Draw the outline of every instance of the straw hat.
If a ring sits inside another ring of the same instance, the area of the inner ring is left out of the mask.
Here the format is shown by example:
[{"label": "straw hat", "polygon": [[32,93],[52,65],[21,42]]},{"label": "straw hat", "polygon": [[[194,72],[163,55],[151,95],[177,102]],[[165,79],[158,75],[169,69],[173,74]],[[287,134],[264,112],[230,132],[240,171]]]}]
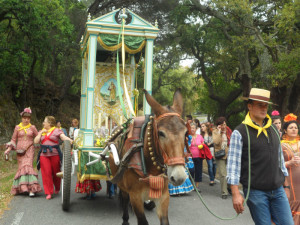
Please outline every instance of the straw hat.
[{"label": "straw hat", "polygon": [[265,102],[269,104],[274,104],[268,100],[270,100],[270,91],[263,89],[255,88],[251,88],[250,92],[249,97],[242,97],[243,100],[248,100],[250,99],[256,101]]}]

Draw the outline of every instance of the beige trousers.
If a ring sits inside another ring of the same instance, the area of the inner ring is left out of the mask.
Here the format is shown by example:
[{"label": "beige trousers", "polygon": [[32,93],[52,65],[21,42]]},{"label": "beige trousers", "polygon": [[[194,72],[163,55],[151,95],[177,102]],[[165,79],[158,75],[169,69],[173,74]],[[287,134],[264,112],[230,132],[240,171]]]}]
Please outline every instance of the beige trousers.
[{"label": "beige trousers", "polygon": [[216,160],[217,166],[217,170],[219,174],[220,180],[221,190],[221,194],[224,195],[228,195],[227,184],[226,175],[227,177],[226,164],[226,159],[218,159]]}]

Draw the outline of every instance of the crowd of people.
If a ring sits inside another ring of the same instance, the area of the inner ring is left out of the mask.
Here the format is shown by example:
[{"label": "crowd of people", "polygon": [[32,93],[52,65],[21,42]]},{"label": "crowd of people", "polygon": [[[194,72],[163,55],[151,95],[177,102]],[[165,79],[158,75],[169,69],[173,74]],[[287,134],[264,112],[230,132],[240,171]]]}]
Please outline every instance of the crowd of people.
[{"label": "crowd of people", "polygon": [[[194,190],[193,180],[195,184],[195,190],[201,192],[201,188],[203,169],[203,160],[206,160],[210,186],[214,186],[217,174],[220,182],[220,197],[226,200],[231,193],[232,197],[233,207],[237,213],[242,213],[244,209],[244,201],[247,196],[247,204],[255,224],[300,224],[300,175],[300,151],[299,122],[297,116],[291,113],[281,118],[279,111],[273,111],[270,117],[267,113],[270,102],[270,92],[264,89],[252,88],[248,97],[244,98],[248,111],[243,122],[232,131],[227,125],[226,117],[218,117],[214,123],[206,122],[200,123],[198,119],[193,119],[191,115],[186,116],[186,122],[190,127],[187,139],[189,148],[185,149],[187,173],[191,174],[181,186],[177,187],[169,184],[169,194],[175,196],[182,195]],[[6,155],[13,150],[17,151],[18,170],[14,178],[11,194],[27,193],[31,197],[42,190],[37,178],[38,174],[33,168],[34,152],[34,144],[40,144],[41,148],[38,153],[37,167],[41,169],[42,180],[46,199],[51,199],[53,194],[57,194],[60,190],[60,178],[56,178],[56,173],[60,172],[62,153],[60,149],[60,140],[69,140],[72,144],[75,130],[79,128],[79,123],[77,119],[73,119],[68,136],[66,129],[62,128],[60,121],[56,122],[54,117],[50,116],[45,117],[42,130],[38,132],[35,126],[30,123],[31,113],[31,108],[25,108],[21,114],[21,123],[16,126],[11,140],[7,145]],[[76,192],[87,193],[89,198],[94,197],[96,191],[102,190],[100,181],[92,181],[88,180],[83,183],[77,183]],[[116,189],[108,184],[108,189]]]},{"label": "crowd of people", "polygon": [[[200,185],[202,181],[203,167],[203,160],[205,160],[207,164],[207,170],[209,177],[209,186],[215,186],[215,179],[217,170],[221,186],[220,195],[222,199],[226,199],[229,194],[226,178],[226,161],[230,142],[230,138],[232,131],[227,125],[226,118],[224,117],[220,117],[216,119],[215,124],[208,122],[200,123],[198,119],[193,119],[192,115],[186,115],[186,123],[190,124],[189,145],[190,154],[186,153],[186,166],[189,170],[191,176],[195,183],[195,187],[199,193],[201,188]],[[170,195],[182,195],[188,193],[194,189],[189,178],[187,178],[186,182],[182,185],[178,187],[175,187],[169,183],[169,191]]]}]

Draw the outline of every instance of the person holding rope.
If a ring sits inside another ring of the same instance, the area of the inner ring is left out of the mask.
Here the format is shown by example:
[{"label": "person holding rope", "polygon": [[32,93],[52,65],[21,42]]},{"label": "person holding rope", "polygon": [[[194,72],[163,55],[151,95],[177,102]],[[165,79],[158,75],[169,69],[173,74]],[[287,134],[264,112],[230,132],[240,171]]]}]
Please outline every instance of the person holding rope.
[{"label": "person holding rope", "polygon": [[38,154],[37,162],[38,161],[37,165],[38,169],[41,169],[42,178],[44,190],[46,195],[46,199],[49,200],[52,198],[53,190],[54,190],[53,185],[55,186],[55,194],[58,194],[60,190],[61,178],[56,176],[57,172],[61,172],[60,167],[61,169],[62,153],[59,144],[59,140],[69,140],[72,145],[73,140],[66,136],[64,134],[62,130],[55,127],[57,122],[53,116],[46,116],[43,123],[43,128],[34,139],[34,143],[37,144],[41,142],[41,148]]},{"label": "person holding rope", "polygon": [[272,224],[272,220],[276,224],[290,225],[294,224],[288,200],[284,190],[288,173],[285,165],[281,147],[279,134],[270,117],[267,113],[270,98],[270,91],[256,88],[252,88],[248,98],[244,98],[247,102],[247,106],[249,111],[244,120],[233,132],[231,137],[228,155],[227,174],[227,182],[231,185],[232,195],[233,207],[238,214],[243,213],[244,209],[244,199],[239,190],[239,183],[243,184],[243,190],[248,199],[247,202],[252,218],[256,225],[263,225]]}]

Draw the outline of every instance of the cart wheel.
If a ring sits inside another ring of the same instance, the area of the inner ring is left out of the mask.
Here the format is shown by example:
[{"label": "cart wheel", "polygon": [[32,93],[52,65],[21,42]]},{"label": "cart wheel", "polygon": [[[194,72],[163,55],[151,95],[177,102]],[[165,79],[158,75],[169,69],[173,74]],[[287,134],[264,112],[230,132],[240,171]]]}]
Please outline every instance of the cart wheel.
[{"label": "cart wheel", "polygon": [[66,211],[69,209],[70,203],[70,197],[71,179],[71,145],[69,141],[64,141],[63,158],[63,171],[62,188],[62,208],[65,212]]}]

